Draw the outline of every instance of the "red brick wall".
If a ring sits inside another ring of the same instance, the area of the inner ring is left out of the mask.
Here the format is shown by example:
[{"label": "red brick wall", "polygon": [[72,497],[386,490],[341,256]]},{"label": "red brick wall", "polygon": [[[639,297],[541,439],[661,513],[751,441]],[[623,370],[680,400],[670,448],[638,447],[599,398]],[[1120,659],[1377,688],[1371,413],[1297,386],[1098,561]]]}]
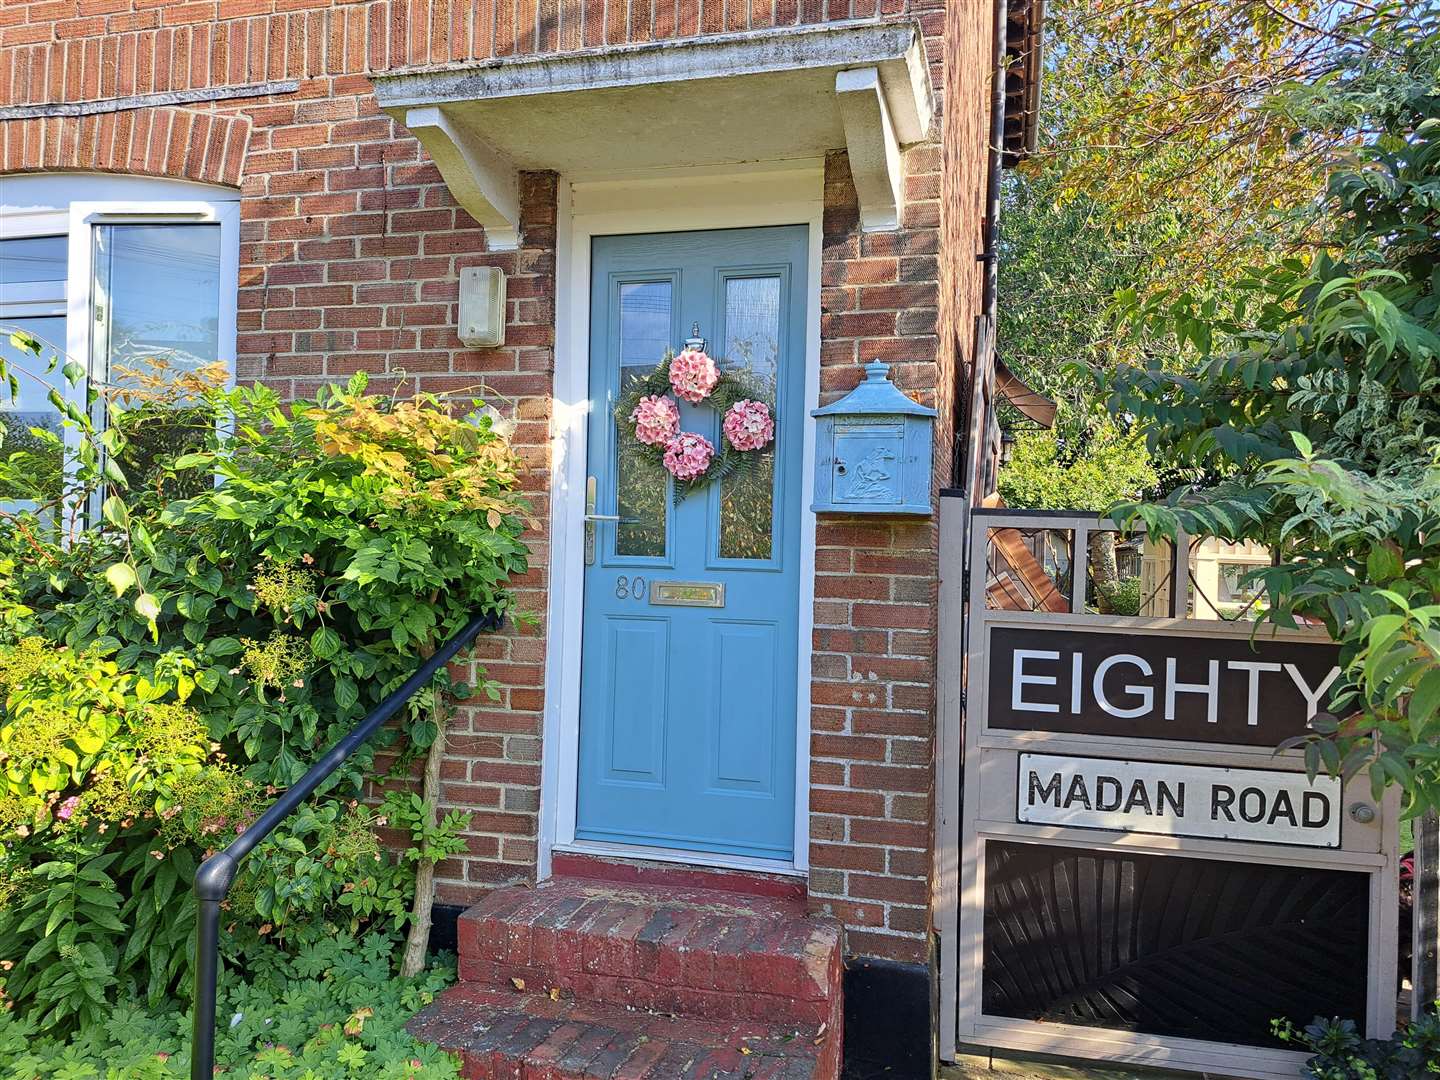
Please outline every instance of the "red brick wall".
[{"label": "red brick wall", "polygon": [[[519,422],[515,440],[529,467],[526,480],[538,519],[548,521],[548,448],[554,331],[556,177],[525,174],[520,250],[490,254],[482,231],[454,201],[416,141],[377,108],[364,72],[418,64],[876,15],[915,17],[924,27],[936,86],[959,85],[967,100],[945,105],[945,139],[906,154],[908,206],[899,232],[862,234],[845,154],[826,161],[821,397],[831,401],[856,383],[862,362],[884,358],[905,390],[940,409],[935,482],[948,482],[949,404],[979,278],[974,259],[986,105],[977,43],[953,39],[988,27],[988,2],[953,0],[946,47],[944,0],[683,0],[645,5],[615,0],[372,0],[350,4],[295,0],[163,3],[158,0],[49,0],[0,8],[0,107],[294,80],[294,90],[162,109],[124,108],[91,116],[0,121],[0,172],[61,168],[130,171],[238,183],[243,191],[238,375],[306,395],[320,383],[366,369],[377,386],[452,391],[480,387]],[[935,537],[929,521],[831,517],[819,523],[812,682],[811,898],[849,925],[849,952],[913,960],[925,958],[932,775]],[[475,657],[503,687],[501,701],[456,710],[444,775],[446,803],[471,811],[468,854],[441,867],[439,899],[471,901],[495,883],[533,877],[538,828],[548,536],[532,535],[534,571],[518,586],[522,603],[540,617],[536,628],[481,641]],[[466,350],[454,336],[457,272],[475,264],[501,265],[508,273],[509,324],[503,349]]]},{"label": "red brick wall", "polygon": [[[453,201],[438,172],[403,128],[378,112],[368,92],[306,100],[276,99],[240,108],[255,124],[243,185],[238,354],[240,377],[258,379],[304,396],[323,383],[365,369],[377,389],[410,386],[436,392],[478,391],[518,421],[514,441],[527,465],[524,483],[538,520],[548,522],[550,388],[553,371],[556,177],[543,172],[522,175],[522,241],[517,252],[488,253],[483,232]],[[446,805],[471,811],[467,855],[440,866],[436,895],[441,902],[472,902],[494,883],[533,878],[537,836],[547,538],[543,531],[530,535],[533,569],[517,587],[519,603],[542,619],[535,628],[486,638],[474,656],[502,686],[500,702],[457,708],[449,726],[450,753],[442,772]],[[509,309],[505,347],[467,350],[454,335],[459,271],[468,265],[498,265],[506,272]]]},{"label": "red brick wall", "polygon": [[939,360],[943,392],[939,402],[939,425],[947,437],[939,441],[947,452],[953,444],[955,407],[965,401],[976,317],[981,314],[983,269],[977,258],[983,253],[993,45],[993,9],[989,3],[965,0],[951,4],[946,13],[944,64],[950,79],[949,102],[942,121],[942,199],[941,246],[945,256],[940,262]]},{"label": "red brick wall", "polygon": [[[924,960],[926,951],[934,664],[933,600],[936,590],[935,543],[931,521],[827,515],[818,522],[811,697],[811,903],[846,922],[849,952],[912,961]],[[822,402],[838,398],[860,381],[860,366],[876,358],[889,362],[896,385],[928,405],[937,400],[936,327],[938,304],[939,148],[927,145],[906,154],[908,201],[900,231],[862,234],[846,155],[838,152],[827,159],[822,276]]]},{"label": "red brick wall", "polygon": [[141,94],[289,80],[337,79],[351,74],[477,59],[858,18],[916,16],[939,39],[944,5],[934,0],[582,0],[225,0],[33,0],[0,6],[0,105],[87,101]]}]

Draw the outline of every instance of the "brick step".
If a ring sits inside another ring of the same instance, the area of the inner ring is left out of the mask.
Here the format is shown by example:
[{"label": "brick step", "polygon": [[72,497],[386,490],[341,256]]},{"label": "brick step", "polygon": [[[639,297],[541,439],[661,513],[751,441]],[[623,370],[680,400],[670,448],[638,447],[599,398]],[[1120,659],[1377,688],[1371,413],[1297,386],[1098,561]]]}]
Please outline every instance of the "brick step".
[{"label": "brick step", "polygon": [[537,887],[498,889],[459,920],[460,979],[471,984],[504,989],[519,981],[532,992],[556,988],[579,999],[669,1014],[719,1020],[762,1020],[775,1023],[827,1024],[835,1032],[840,1024],[842,962],[839,924],[829,918],[808,916],[797,900],[704,889],[627,883],[618,885],[577,878],[558,878]]},{"label": "brick step", "polygon": [[461,1055],[465,1080],[839,1080],[840,1033],[808,1026],[795,1028],[742,1021],[705,1021],[662,1016],[613,1005],[592,1004],[565,997],[555,1000],[546,993],[490,989],[463,983],[448,990],[412,1019],[407,1029],[418,1038]]}]

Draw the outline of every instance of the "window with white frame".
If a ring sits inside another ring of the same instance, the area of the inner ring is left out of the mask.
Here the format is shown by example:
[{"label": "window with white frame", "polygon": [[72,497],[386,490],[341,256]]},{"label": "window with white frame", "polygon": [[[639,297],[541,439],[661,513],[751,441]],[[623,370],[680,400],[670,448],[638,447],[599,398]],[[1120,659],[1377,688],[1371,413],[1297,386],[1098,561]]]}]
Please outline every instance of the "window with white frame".
[{"label": "window with white frame", "polygon": [[[40,492],[47,500],[64,485],[62,455],[33,434],[35,428],[61,432],[61,416],[48,396],[51,390],[105,424],[104,403],[91,407],[92,390],[136,389],[199,374],[212,381],[233,372],[239,229],[239,192],[179,181],[104,175],[57,174],[0,177],[0,353],[11,367],[24,370],[14,394],[0,392],[5,431],[0,443],[0,459],[25,450]],[[121,468],[142,475],[155,455],[177,449],[187,427],[183,395],[177,395],[173,420],[126,431],[128,445]],[[10,342],[15,330],[34,336],[59,360],[49,372]],[[17,491],[0,489],[0,509],[26,509]]]}]

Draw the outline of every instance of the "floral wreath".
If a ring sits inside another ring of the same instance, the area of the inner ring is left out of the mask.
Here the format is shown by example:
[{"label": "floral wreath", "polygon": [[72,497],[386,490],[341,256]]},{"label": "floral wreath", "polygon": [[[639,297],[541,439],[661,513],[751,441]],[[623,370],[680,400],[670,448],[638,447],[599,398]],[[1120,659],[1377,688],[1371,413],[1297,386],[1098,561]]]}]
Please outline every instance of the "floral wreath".
[{"label": "floral wreath", "polygon": [[[678,355],[669,349],[654,370],[642,377],[633,378],[615,413],[622,432],[622,452],[630,452],[661,465],[675,480],[675,502],[709,483],[752,468],[761,452],[775,440],[775,426],[772,405],[742,372],[720,370],[704,349],[692,341]],[[679,407],[671,394],[694,405],[704,403],[722,414],[720,451],[701,434],[681,431]]]}]

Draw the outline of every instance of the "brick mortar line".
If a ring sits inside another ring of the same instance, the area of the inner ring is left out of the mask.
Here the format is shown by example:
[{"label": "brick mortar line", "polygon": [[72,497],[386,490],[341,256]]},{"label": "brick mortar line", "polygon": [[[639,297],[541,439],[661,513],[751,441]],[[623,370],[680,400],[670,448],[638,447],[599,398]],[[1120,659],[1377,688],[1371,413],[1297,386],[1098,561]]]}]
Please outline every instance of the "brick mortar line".
[{"label": "brick mortar line", "polygon": [[[808,1002],[824,1001],[825,997],[797,998],[792,994],[739,989],[723,990],[710,987],[689,986],[683,983],[663,982],[642,975],[595,972],[582,968],[577,970],[546,967],[535,962],[517,962],[485,956],[471,956],[470,963],[494,965],[498,970],[545,972],[563,978],[569,976],[593,979],[601,978],[663,990],[689,990],[709,994],[730,995],[784,1003],[797,1001]],[[490,986],[482,981],[462,978],[460,984],[509,993],[513,984]],[[673,946],[657,946],[658,952],[704,953],[710,951],[704,948],[687,948],[683,942]],[[761,951],[731,954],[715,953],[729,957],[749,956],[759,958],[751,962],[759,963],[771,959],[773,954]],[[624,941],[602,934],[593,934],[592,937],[618,942]],[[553,982],[542,989],[560,988],[563,996],[566,989]],[[527,986],[526,990],[516,992],[517,996],[536,993]],[[786,957],[790,959],[803,961],[803,957]]]}]

